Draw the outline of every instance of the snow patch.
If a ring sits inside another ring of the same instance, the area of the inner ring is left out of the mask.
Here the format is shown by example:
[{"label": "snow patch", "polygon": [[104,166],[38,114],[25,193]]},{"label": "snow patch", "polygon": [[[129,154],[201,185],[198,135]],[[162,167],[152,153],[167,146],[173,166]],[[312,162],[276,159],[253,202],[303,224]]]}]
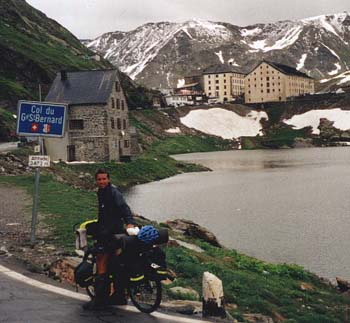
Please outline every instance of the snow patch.
[{"label": "snow patch", "polygon": [[178,79],[177,86],[177,88],[180,88],[184,86],[185,84],[185,80],[183,79]]},{"label": "snow patch", "polygon": [[279,50],[290,46],[296,42],[299,37],[299,36],[302,31],[302,27],[298,26],[297,27],[289,29],[286,33],[284,37],[275,42],[275,44],[271,46],[266,46],[267,39],[260,40],[256,41],[249,45],[251,48],[265,52],[267,52],[273,50]]},{"label": "snow patch", "polygon": [[192,35],[189,33],[186,27],[183,27],[182,30],[188,35],[190,39],[193,39]]},{"label": "snow patch", "polygon": [[177,133],[181,133],[181,131],[179,127],[175,127],[177,128],[171,128],[164,131],[168,133],[173,133],[173,134]]},{"label": "snow patch", "polygon": [[337,75],[341,69],[341,67],[339,63],[335,63],[334,66],[335,64],[336,69],[328,73],[328,74],[332,76],[333,75]]},{"label": "snow patch", "polygon": [[262,29],[258,27],[257,27],[253,29],[249,29],[251,30],[245,28],[240,31],[242,37],[253,36],[258,34],[261,33]]},{"label": "snow patch", "polygon": [[339,85],[349,82],[350,82],[350,75],[346,75],[348,76],[344,76],[344,78],[340,81],[336,84]]},{"label": "snow patch", "polygon": [[214,53],[218,56],[221,63],[224,64],[224,61],[221,49],[217,54],[216,52]]},{"label": "snow patch", "polygon": [[302,69],[304,67],[305,61],[307,57],[307,54],[303,54],[296,68],[298,70]]},{"label": "snow patch", "polygon": [[190,112],[184,117],[180,118],[180,120],[185,126],[196,129],[205,133],[218,136],[227,139],[238,138],[242,136],[255,136],[262,133],[261,119],[268,119],[267,113],[263,112],[251,111],[247,116],[243,117],[234,112],[219,108],[214,108],[207,110],[194,110]]},{"label": "snow patch", "polygon": [[236,63],[234,58],[232,58],[228,60],[228,63],[233,66],[240,66],[240,65]]},{"label": "snow patch", "polygon": [[350,111],[342,110],[339,108],[335,109],[319,110],[312,110],[300,115],[296,115],[289,119],[284,119],[283,122],[296,128],[297,129],[301,129],[305,127],[312,126],[312,134],[320,134],[320,130],[318,128],[321,118],[325,118],[330,121],[334,122],[333,126],[338,129],[342,130],[346,130],[350,129]]},{"label": "snow patch", "polygon": [[339,61],[340,59],[340,58],[336,52],[324,44],[322,42],[322,45],[326,48],[337,58],[338,58]]}]

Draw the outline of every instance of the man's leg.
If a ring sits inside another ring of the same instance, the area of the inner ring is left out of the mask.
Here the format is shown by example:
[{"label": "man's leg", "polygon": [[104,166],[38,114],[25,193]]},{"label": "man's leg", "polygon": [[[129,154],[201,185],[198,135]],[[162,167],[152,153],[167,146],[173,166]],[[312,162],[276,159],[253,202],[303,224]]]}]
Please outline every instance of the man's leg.
[{"label": "man's leg", "polygon": [[121,249],[117,249],[115,253],[111,258],[111,259],[110,263],[116,275],[115,279],[113,283],[114,291],[110,298],[110,304],[113,305],[127,305],[126,290],[127,284],[127,280],[128,278],[125,272],[125,268],[121,266],[118,260],[118,256],[120,255],[121,251]]},{"label": "man's leg", "polygon": [[107,266],[109,255],[107,254],[99,254],[96,258],[97,271],[97,275],[94,286],[95,296],[91,301],[83,305],[83,308],[87,310],[99,310],[103,309],[108,305],[109,289],[109,280],[107,272]]}]

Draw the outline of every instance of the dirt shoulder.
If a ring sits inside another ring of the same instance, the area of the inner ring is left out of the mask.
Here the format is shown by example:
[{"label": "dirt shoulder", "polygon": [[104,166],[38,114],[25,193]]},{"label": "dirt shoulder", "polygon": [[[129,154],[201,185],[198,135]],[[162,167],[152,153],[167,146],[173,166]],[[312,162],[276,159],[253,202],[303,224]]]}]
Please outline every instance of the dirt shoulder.
[{"label": "dirt shoulder", "polygon": [[30,244],[32,198],[24,190],[19,188],[0,185],[0,256],[3,258],[10,258],[25,265],[29,270],[40,272],[63,254],[63,251],[57,249],[52,245],[45,243],[45,238],[48,233],[46,229],[39,225],[36,232],[37,242],[33,248]]}]

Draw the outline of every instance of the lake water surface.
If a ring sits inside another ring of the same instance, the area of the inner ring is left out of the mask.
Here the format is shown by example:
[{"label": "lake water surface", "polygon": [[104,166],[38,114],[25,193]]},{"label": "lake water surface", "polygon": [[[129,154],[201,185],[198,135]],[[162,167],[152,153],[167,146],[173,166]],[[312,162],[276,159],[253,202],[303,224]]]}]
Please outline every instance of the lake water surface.
[{"label": "lake water surface", "polygon": [[319,148],[279,150],[234,151],[176,155],[176,159],[203,164],[214,171],[210,172],[181,174],[161,181],[136,186],[125,193],[125,197],[134,211],[148,218],[159,221],[178,218],[187,218],[208,228],[216,235],[221,243],[249,255],[272,262],[280,262],[297,263],[319,275],[332,279],[339,276],[350,280],[350,148]]}]

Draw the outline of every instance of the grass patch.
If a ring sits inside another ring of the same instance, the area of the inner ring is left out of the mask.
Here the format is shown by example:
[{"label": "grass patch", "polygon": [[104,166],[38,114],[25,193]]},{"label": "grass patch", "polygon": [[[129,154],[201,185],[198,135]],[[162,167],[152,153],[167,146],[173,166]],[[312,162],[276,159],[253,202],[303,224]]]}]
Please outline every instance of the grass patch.
[{"label": "grass patch", "polygon": [[[237,304],[238,308],[230,313],[235,317],[239,317],[244,313],[260,313],[274,317],[281,316],[293,322],[345,322],[350,300],[339,294],[332,288],[324,284],[314,275],[304,270],[300,266],[281,264],[270,264],[240,254],[233,250],[215,248],[206,243],[197,241],[198,245],[206,251],[206,253],[196,253],[180,247],[166,249],[168,264],[179,274],[176,284],[184,287],[190,286],[201,293],[201,280],[203,272],[208,271],[218,276],[223,282],[225,297],[228,302]],[[304,291],[300,288],[300,283],[306,283],[312,286],[312,290]]]}]

